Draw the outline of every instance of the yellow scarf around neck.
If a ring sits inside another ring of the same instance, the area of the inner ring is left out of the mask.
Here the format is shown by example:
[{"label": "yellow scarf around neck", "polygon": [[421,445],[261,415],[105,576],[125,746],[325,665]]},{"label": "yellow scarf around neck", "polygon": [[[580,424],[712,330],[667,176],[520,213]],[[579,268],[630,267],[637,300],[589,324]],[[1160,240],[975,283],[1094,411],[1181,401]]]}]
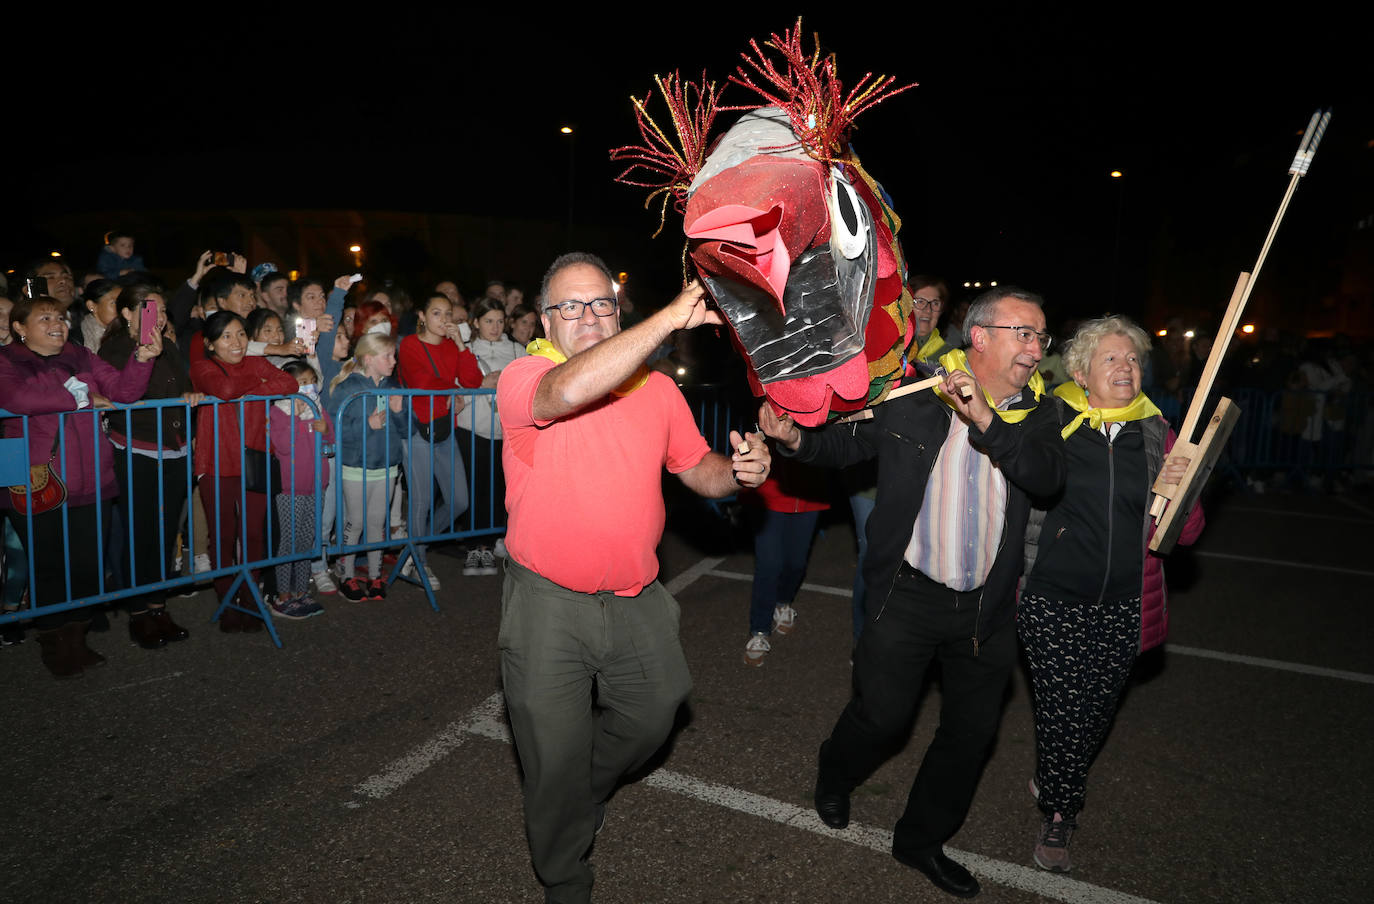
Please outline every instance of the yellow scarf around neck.
[{"label": "yellow scarf around neck", "polygon": [[922,344],[914,356],[913,360],[926,362],[931,354],[943,345],[944,341],[937,329],[933,329],[927,340]]},{"label": "yellow scarf around neck", "polygon": [[[987,390],[983,389],[984,396],[992,410],[1006,423],[1017,423],[1025,419],[1035,407],[1020,409],[1004,410],[998,409],[998,402],[991,397]],[[972,375],[964,350],[957,348],[939,357],[940,363],[949,374],[959,369]],[[1031,390],[1037,403],[1045,393],[1044,380],[1037,370],[1030,375],[1026,388]],[[937,385],[935,389],[938,396],[951,408],[955,408],[952,399]]]},{"label": "yellow scarf around neck", "polygon": [[1066,441],[1086,419],[1095,431],[1105,423],[1123,422],[1141,420],[1160,415],[1160,411],[1142,391],[1126,406],[1121,408],[1098,408],[1090,406],[1084,389],[1075,382],[1066,382],[1055,389],[1054,394],[1063,399],[1071,407],[1080,413],[1065,426],[1060,434]]},{"label": "yellow scarf around neck", "polygon": [[[561,364],[567,361],[567,357],[555,348],[551,342],[543,338],[536,338],[526,345],[526,351],[531,355],[543,357],[551,360],[556,364]],[[650,370],[642,363],[637,370],[624,382],[611,392],[621,398],[642,387],[647,382]]]}]

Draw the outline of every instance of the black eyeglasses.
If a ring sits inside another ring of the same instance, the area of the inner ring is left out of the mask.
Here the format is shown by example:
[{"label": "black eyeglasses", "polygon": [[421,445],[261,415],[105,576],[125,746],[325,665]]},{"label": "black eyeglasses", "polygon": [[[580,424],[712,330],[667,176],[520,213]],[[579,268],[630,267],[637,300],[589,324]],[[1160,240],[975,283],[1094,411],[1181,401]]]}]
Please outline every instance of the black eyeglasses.
[{"label": "black eyeglasses", "polygon": [[1036,330],[1028,326],[1009,326],[978,324],[986,329],[1006,329],[1014,331],[1015,338],[1022,344],[1029,344],[1033,338],[1038,339],[1042,352],[1048,352],[1053,341],[1053,337],[1046,332]]},{"label": "black eyeglasses", "polygon": [[917,310],[932,309],[939,307],[943,307],[943,300],[939,299],[928,299],[917,296],[913,296],[914,305]]},{"label": "black eyeglasses", "polygon": [[565,320],[579,320],[583,315],[584,308],[590,306],[593,314],[598,317],[607,317],[613,315],[617,308],[617,300],[612,297],[601,297],[587,302],[571,300],[548,306],[543,309],[546,314],[558,311],[560,317]]}]

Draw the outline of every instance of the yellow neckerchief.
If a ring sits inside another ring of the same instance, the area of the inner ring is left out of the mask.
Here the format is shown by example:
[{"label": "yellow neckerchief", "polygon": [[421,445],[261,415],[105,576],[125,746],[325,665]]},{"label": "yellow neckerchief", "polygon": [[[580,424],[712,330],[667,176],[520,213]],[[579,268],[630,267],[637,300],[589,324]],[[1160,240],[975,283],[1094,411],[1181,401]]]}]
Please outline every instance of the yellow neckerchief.
[{"label": "yellow neckerchief", "polygon": [[[546,339],[536,338],[526,345],[526,351],[531,355],[547,358],[557,364],[565,363],[568,359]],[[650,371],[642,362],[638,369],[624,382],[611,392],[621,398],[642,387],[648,379]]]},{"label": "yellow neckerchief", "polygon": [[930,336],[914,355],[913,360],[924,362],[928,359],[929,355],[940,348],[945,343],[937,329],[932,329]]},{"label": "yellow neckerchief", "polygon": [[1061,432],[1063,439],[1067,440],[1086,419],[1095,431],[1105,423],[1123,422],[1141,420],[1160,415],[1160,411],[1142,391],[1126,406],[1121,408],[1098,408],[1090,406],[1084,389],[1075,382],[1066,382],[1055,389],[1054,394],[1062,399],[1071,407],[1080,413],[1065,426]]},{"label": "yellow neckerchief", "polygon": [[[940,363],[948,373],[961,370],[972,375],[964,350],[956,348],[939,357]],[[983,393],[990,407],[1005,423],[1017,423],[1025,419],[1035,407],[1020,409],[1004,410],[998,409],[998,404],[984,388]],[[1038,371],[1032,371],[1026,387],[1031,390],[1037,403],[1044,394],[1045,390],[1044,382]],[[938,384],[935,389],[938,396],[952,408],[956,408],[950,398]]]}]

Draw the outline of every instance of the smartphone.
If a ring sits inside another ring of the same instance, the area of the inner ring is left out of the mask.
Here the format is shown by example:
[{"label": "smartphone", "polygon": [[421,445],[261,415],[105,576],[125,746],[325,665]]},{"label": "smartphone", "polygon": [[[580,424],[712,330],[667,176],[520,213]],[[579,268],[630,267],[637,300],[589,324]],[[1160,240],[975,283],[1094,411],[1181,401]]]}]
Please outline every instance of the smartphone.
[{"label": "smartphone", "polygon": [[157,301],[152,300],[146,300],[141,307],[140,320],[140,344],[145,345],[152,344],[156,336],[158,328],[159,312]]},{"label": "smartphone", "polygon": [[314,334],[317,328],[317,322],[316,318],[297,317],[295,323],[295,337],[305,343],[307,355],[314,354],[316,345]]},{"label": "smartphone", "polygon": [[33,299],[47,295],[47,279],[43,277],[32,277],[25,279],[25,293],[28,298]]},{"label": "smartphone", "polygon": [[233,254],[229,252],[218,251],[212,252],[213,260],[213,264],[216,266],[231,267],[232,263]]}]

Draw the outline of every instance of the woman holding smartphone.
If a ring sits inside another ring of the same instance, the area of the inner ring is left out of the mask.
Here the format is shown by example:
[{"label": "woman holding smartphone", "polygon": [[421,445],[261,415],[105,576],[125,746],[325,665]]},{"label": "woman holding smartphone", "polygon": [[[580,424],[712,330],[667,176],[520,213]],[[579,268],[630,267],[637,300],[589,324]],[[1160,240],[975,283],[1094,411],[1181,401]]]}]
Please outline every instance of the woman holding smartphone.
[{"label": "woman holding smartphone", "polygon": [[[133,530],[126,533],[124,571],[130,586],[158,583],[176,576],[173,563],[177,534],[187,495],[189,407],[173,407],[118,412],[107,416],[107,435],[116,450],[113,463],[121,494],[116,506],[117,518]],[[151,347],[151,340],[159,334],[163,341],[142,400],[181,398],[188,406],[199,404],[203,396],[193,391],[187,366],[175,342],[162,287],[151,281],[128,282],[120,292],[115,319],[99,347],[99,356],[113,366],[122,365],[140,345]],[[167,590],[158,590],[127,599],[130,639],[144,649],[157,649],[190,636],[188,631],[174,622],[166,608]]]}]

